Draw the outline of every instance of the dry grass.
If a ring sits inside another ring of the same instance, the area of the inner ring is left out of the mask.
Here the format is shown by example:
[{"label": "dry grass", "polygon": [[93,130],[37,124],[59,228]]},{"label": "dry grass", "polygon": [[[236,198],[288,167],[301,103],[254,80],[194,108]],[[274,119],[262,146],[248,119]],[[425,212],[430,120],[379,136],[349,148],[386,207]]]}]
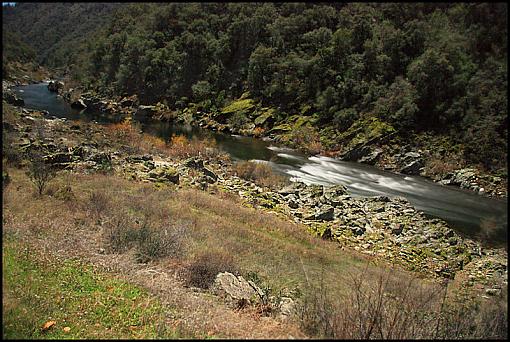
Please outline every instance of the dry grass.
[{"label": "dry grass", "polygon": [[242,161],[236,163],[234,168],[236,175],[244,179],[252,181],[259,185],[263,186],[272,187],[281,187],[289,183],[286,177],[276,174],[272,170],[270,166],[264,163],[260,163],[249,161]]},{"label": "dry grass", "polygon": [[396,339],[400,340],[419,339],[507,339],[507,326],[506,290],[504,296],[487,300],[461,298],[448,292],[447,284],[426,285],[413,276],[393,277],[390,270],[378,277],[375,283],[367,279],[365,272],[359,272],[352,276],[348,284],[350,289],[349,295],[334,299],[322,281],[319,285],[310,286],[300,307],[299,314],[303,329],[312,335],[324,338],[345,339]]},{"label": "dry grass", "polygon": [[4,130],[2,138],[2,160],[5,160],[8,164],[16,167],[20,166],[23,158],[20,150],[15,144],[15,135],[10,132]]},{"label": "dry grass", "polygon": [[[309,275],[316,276],[320,271],[319,260],[328,265],[327,279],[335,289],[342,288],[341,275],[346,269],[356,268],[365,261],[339,249],[336,245],[311,236],[304,227],[257,210],[240,206],[238,197],[212,195],[196,190],[158,190],[148,184],[138,184],[109,175],[76,175],[70,181],[59,175],[54,181],[57,188],[70,186],[75,196],[75,206],[63,206],[63,200],[53,197],[36,198],[32,194],[30,180],[18,169],[8,169],[12,180],[5,194],[8,207],[4,209],[9,223],[17,222],[6,229],[22,231],[28,229],[30,233],[47,237],[46,243],[50,249],[57,247],[72,253],[79,253],[81,249],[98,249],[104,246],[105,232],[115,224],[115,218],[123,217],[134,227],[146,216],[151,218],[151,226],[155,229],[186,227],[187,253],[183,260],[176,260],[182,268],[203,251],[229,254],[243,272],[252,271],[271,282],[275,288],[293,289],[301,286],[305,279],[301,264],[296,264],[296,260],[302,259]],[[171,255],[161,258],[162,262],[168,258],[175,259]],[[84,234],[95,237],[90,239],[83,239]]]},{"label": "dry grass", "polygon": [[[296,297],[310,286],[320,289],[322,282],[333,309],[347,305],[338,298],[351,298],[355,293],[349,275],[366,266],[363,285],[376,284],[387,265],[380,267],[366,259],[348,251],[340,249],[338,245],[310,235],[303,226],[284,220],[274,215],[239,205],[239,197],[213,195],[197,190],[183,190],[157,189],[149,184],[131,182],[114,176],[93,174],[89,175],[78,174],[66,178],[61,175],[54,179],[56,188],[70,187],[75,195],[73,206],[63,205],[64,201],[56,197],[34,197],[30,191],[31,185],[26,175],[20,170],[12,168],[8,172],[13,181],[4,191],[4,233],[35,242],[42,249],[101,263],[107,269],[113,269],[154,290],[176,305],[179,314],[186,318],[187,324],[205,329],[221,326],[221,330],[213,330],[220,336],[240,337],[253,336],[263,337],[286,336],[286,326],[278,327],[269,322],[262,323],[248,317],[232,315],[202,299],[200,305],[196,304],[197,299],[189,294],[171,274],[178,276],[187,270],[198,276],[199,281],[235,264],[242,275],[256,274],[277,293],[293,293]],[[405,279],[406,272],[396,271],[387,278],[387,284],[393,284],[399,279]],[[118,228],[129,236],[109,237],[108,230]],[[100,256],[97,251],[105,246],[105,237],[116,248],[108,249]],[[169,276],[146,276],[154,267]],[[412,293],[418,293],[414,289],[429,286],[416,279]],[[177,233],[164,244],[165,231]],[[388,302],[388,308],[403,306],[397,302]],[[139,261],[150,262],[147,266],[139,265]],[[366,305],[378,296],[363,301]],[[383,329],[384,336],[393,336],[389,332]],[[183,252],[173,253],[182,247]],[[325,335],[319,331],[313,334]],[[203,256],[206,250],[209,256]]]}]

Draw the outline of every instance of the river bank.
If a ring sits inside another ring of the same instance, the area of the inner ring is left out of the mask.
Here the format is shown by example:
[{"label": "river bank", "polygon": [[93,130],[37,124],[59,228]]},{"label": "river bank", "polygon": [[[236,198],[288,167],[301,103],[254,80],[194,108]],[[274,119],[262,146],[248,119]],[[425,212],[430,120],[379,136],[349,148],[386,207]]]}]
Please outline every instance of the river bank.
[{"label": "river bank", "polygon": [[[310,116],[294,116],[287,122],[277,122],[273,108],[261,108],[248,98],[240,98],[218,112],[204,112],[195,105],[178,109],[172,109],[161,103],[150,105],[141,105],[136,96],[124,97],[111,97],[93,92],[84,92],[79,88],[68,88],[64,83],[58,93],[75,108],[101,112],[112,120],[120,121],[127,118],[142,121],[153,120],[188,124],[219,132],[249,136],[275,142],[280,145],[298,149],[309,155],[321,155],[348,161],[353,161],[375,166],[383,170],[409,175],[419,175],[445,186],[451,186],[469,190],[481,195],[496,198],[507,198],[508,181],[506,172],[489,172],[479,165],[469,165],[462,157],[461,146],[453,144],[447,136],[436,136],[426,133],[412,134],[405,139],[395,135],[395,131],[389,126],[376,120],[370,120],[356,123],[342,134],[331,132],[336,138],[320,136],[313,129],[315,119]],[[248,118],[240,123],[233,119],[238,111]],[[338,145],[333,149],[326,148],[333,140],[343,141],[343,145]]]},{"label": "river bank", "polygon": [[[467,285],[478,289],[481,296],[500,291],[506,282],[507,255],[504,249],[484,248],[477,242],[461,237],[442,220],[426,218],[423,214],[412,207],[405,199],[381,197],[369,198],[353,198],[343,186],[329,187],[296,183],[284,188],[266,188],[241,178],[235,174],[232,161],[226,156],[209,149],[198,157],[177,153],[179,144],[168,145],[161,141],[133,131],[131,126],[119,124],[114,130],[92,123],[72,122],[60,119],[46,119],[40,112],[19,108],[20,122],[3,124],[8,132],[14,135],[13,146],[24,153],[34,150],[43,152],[45,160],[56,168],[79,173],[111,172],[130,180],[152,183],[159,188],[171,185],[181,188],[192,188],[214,194],[226,192],[240,197],[247,206],[274,213],[283,218],[306,225],[311,233],[336,242],[342,247],[358,251],[376,260],[401,265],[406,269],[439,279],[464,278]],[[43,142],[38,140],[33,128],[42,124],[48,134]],[[138,141],[136,148],[127,144],[127,137],[131,141]],[[173,150],[173,158],[163,153]]]}]

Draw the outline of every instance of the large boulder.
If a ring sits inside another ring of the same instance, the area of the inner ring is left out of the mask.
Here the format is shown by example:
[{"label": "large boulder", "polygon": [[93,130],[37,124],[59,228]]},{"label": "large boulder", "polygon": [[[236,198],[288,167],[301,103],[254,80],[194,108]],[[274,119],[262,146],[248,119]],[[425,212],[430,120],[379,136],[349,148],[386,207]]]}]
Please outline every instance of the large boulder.
[{"label": "large boulder", "polygon": [[227,272],[223,272],[218,274],[217,275],[215,281],[211,289],[213,293],[221,297],[229,304],[235,306],[239,306],[243,304],[254,304],[260,301],[260,299],[263,295],[263,291],[251,281],[247,281],[241,276],[235,276],[234,274]]},{"label": "large boulder", "polygon": [[100,99],[97,97],[89,93],[86,93],[82,94],[81,98],[86,107],[91,109],[94,110],[100,110],[101,105],[100,103]]},{"label": "large boulder", "polygon": [[365,161],[370,159],[369,156],[371,156],[373,152],[371,146],[362,145],[360,146],[356,146],[351,149],[350,149],[342,155],[342,159],[348,161],[358,161],[365,160]]},{"label": "large boulder", "polygon": [[161,182],[169,181],[175,184],[179,184],[180,180],[179,179],[179,174],[175,168],[171,167],[159,167],[152,169],[148,174],[149,178],[150,178],[155,181],[163,181]]},{"label": "large boulder", "polygon": [[209,181],[207,182],[213,183],[217,181],[218,179],[218,177],[213,171],[206,167],[205,166],[202,170],[202,171],[206,177],[206,179]]},{"label": "large boulder", "polygon": [[184,163],[185,166],[199,170],[203,169],[204,167],[204,163],[202,159],[194,157],[189,157]]},{"label": "large boulder", "polygon": [[376,147],[374,148],[370,148],[370,149],[369,153],[367,149],[362,150],[363,154],[358,160],[358,162],[367,164],[372,165],[374,165],[378,160],[380,156],[383,151],[381,148]]},{"label": "large boulder", "polygon": [[85,159],[87,160],[96,162],[98,164],[110,164],[112,160],[111,161],[111,156],[109,153],[105,152],[99,152],[95,153],[93,152],[89,154],[89,156]]},{"label": "large boulder", "polygon": [[24,104],[24,100],[20,98],[18,98],[16,94],[10,91],[5,91],[3,94],[4,99],[10,104],[17,106],[23,106]]},{"label": "large boulder", "polygon": [[316,212],[315,217],[316,220],[330,221],[334,219],[334,209],[332,206],[328,205],[325,205],[322,207]]},{"label": "large boulder", "polygon": [[87,108],[87,106],[84,102],[81,98],[71,103],[71,107],[77,109],[83,109]]},{"label": "large boulder", "polygon": [[402,173],[410,175],[419,175],[420,173],[423,169],[424,165],[422,160],[415,160],[405,165],[400,171]]},{"label": "large boulder", "polygon": [[275,121],[274,115],[275,113],[274,109],[268,109],[261,114],[257,117],[255,118],[254,123],[255,125],[260,126],[266,125],[269,126],[273,125]]},{"label": "large boulder", "polygon": [[306,184],[302,182],[294,182],[289,185],[279,190],[278,189],[278,193],[284,196],[291,195],[297,195],[306,188]]},{"label": "large boulder", "polygon": [[206,167],[205,168],[204,161],[200,158],[194,157],[190,157],[192,158],[187,159],[184,163],[185,166],[191,168],[201,171],[205,176],[205,180],[209,183],[213,183],[217,181],[218,180],[218,176],[210,169]]},{"label": "large boulder", "polygon": [[348,192],[346,187],[340,184],[332,186],[325,186],[323,189],[323,195],[326,203],[328,203],[334,206],[338,205],[342,202],[343,196],[348,195]]},{"label": "large boulder", "polygon": [[142,121],[146,121],[153,117],[156,112],[156,106],[144,105],[140,105],[137,110],[133,113],[132,118],[133,120]]},{"label": "large boulder", "polygon": [[397,155],[400,164],[405,165],[399,171],[404,174],[415,175],[419,175],[422,170],[423,170],[424,164],[423,158],[421,154],[417,152],[408,152],[402,155]]},{"label": "large boulder", "polygon": [[52,92],[57,92],[57,93],[63,89],[64,85],[64,83],[60,81],[50,81],[47,86],[49,91]]},{"label": "large boulder", "polygon": [[288,320],[292,315],[296,314],[297,310],[297,303],[292,298],[288,297],[282,296],[280,300],[279,307],[279,315],[278,317],[282,320]]},{"label": "large boulder", "polygon": [[59,152],[51,154],[45,156],[44,159],[48,164],[64,164],[72,162],[73,156],[71,153],[62,152]]},{"label": "large boulder", "polygon": [[139,103],[137,95],[136,94],[129,97],[125,97],[121,100],[119,104],[124,107],[130,107],[137,106]]},{"label": "large boulder", "polygon": [[448,178],[450,178],[450,184],[455,185],[462,186],[460,187],[468,188],[471,182],[474,182],[477,176],[477,172],[475,169],[471,168],[464,168],[466,169],[462,169],[454,171],[452,175]]}]

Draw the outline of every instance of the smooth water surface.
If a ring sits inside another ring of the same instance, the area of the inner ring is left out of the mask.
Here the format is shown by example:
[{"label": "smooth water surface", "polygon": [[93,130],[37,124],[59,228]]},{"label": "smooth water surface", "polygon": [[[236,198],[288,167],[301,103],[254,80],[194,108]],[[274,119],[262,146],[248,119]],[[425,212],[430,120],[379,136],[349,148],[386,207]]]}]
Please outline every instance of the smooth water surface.
[{"label": "smooth water surface", "polygon": [[[218,147],[228,153],[234,160],[251,160],[268,163],[275,171],[288,176],[293,180],[300,181],[310,184],[321,184],[325,185],[344,184],[354,196],[374,196],[383,195],[391,197],[400,196],[407,198],[415,207],[429,216],[443,219],[459,232],[474,238],[487,237],[491,245],[506,245],[507,237],[507,200],[491,199],[466,190],[439,185],[422,177],[405,175],[384,171],[365,164],[342,161],[320,156],[308,157],[294,150],[275,146],[269,142],[249,137],[233,136],[189,126],[157,122],[141,124],[145,132],[167,139],[173,134],[182,134],[188,137],[207,137],[215,140]],[[72,119],[95,120],[99,122],[108,122],[100,113],[80,112],[70,108],[64,101],[48,91],[45,84],[35,84],[15,88],[19,95],[24,98],[26,107],[41,110],[47,110],[51,115]]]}]

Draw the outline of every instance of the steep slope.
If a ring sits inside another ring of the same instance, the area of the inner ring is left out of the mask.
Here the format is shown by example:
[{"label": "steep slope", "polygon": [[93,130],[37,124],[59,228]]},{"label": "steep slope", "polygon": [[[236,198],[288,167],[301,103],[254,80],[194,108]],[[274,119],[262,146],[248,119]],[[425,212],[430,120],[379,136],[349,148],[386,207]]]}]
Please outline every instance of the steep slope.
[{"label": "steep slope", "polygon": [[49,66],[65,66],[73,63],[73,57],[78,53],[77,49],[88,39],[92,36],[94,31],[105,24],[110,18],[110,12],[122,4],[108,3],[19,3],[12,7],[4,7],[2,12],[3,22],[3,30],[18,33],[23,41],[36,51],[38,62]]}]

